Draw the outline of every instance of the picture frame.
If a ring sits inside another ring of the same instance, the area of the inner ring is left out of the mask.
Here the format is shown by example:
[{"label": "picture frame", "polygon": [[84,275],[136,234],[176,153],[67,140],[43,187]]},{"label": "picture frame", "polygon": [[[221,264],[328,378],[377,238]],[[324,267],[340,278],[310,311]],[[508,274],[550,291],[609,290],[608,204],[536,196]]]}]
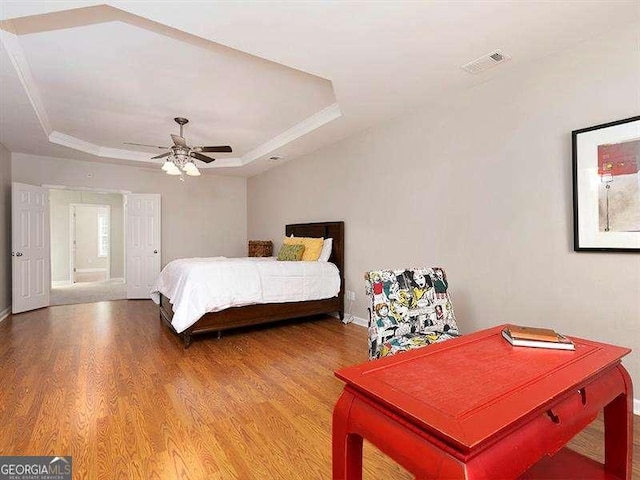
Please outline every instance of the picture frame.
[{"label": "picture frame", "polygon": [[575,252],[640,252],[640,115],[625,119],[572,131],[573,193],[574,247]]}]

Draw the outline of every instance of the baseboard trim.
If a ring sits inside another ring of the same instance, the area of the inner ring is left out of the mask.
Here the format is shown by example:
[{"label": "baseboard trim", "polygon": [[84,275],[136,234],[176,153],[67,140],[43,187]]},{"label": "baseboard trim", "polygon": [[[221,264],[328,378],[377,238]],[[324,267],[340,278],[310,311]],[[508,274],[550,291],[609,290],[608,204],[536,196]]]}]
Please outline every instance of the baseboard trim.
[{"label": "baseboard trim", "polygon": [[107,272],[107,269],[105,268],[89,268],[81,269],[77,268],[76,271],[76,273],[90,273],[103,272]]},{"label": "baseboard trim", "polygon": [[352,323],[361,327],[368,328],[369,324],[369,321],[363,318],[355,316],[352,316]]},{"label": "baseboard trim", "polygon": [[[363,319],[347,313],[345,313],[343,323],[347,324],[350,323],[363,327],[368,328],[368,320]],[[339,315],[336,313],[330,313],[329,315],[335,318],[339,319]]]},{"label": "baseboard trim", "polygon": [[56,287],[72,285],[70,280],[65,280],[63,281],[52,281],[52,287]]},{"label": "baseboard trim", "polygon": [[0,312],[0,323],[6,319],[11,313],[11,305],[9,305],[9,306]]}]

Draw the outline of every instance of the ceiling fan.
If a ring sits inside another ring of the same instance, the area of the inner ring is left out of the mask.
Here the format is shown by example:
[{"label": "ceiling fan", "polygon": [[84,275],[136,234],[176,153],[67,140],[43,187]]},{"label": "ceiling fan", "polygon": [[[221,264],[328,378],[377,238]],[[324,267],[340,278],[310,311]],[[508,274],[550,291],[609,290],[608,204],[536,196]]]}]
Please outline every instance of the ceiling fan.
[{"label": "ceiling fan", "polygon": [[214,158],[201,154],[211,152],[228,153],[232,152],[231,146],[196,146],[192,147],[188,146],[183,134],[183,126],[189,122],[188,118],[177,117],[173,120],[180,125],[180,135],[170,134],[174,145],[167,147],[127,142],[123,143],[130,145],[140,146],[163,149],[169,151],[159,155],[152,157],[152,159],[158,159],[168,157],[163,166],[162,169],[171,175],[182,175],[182,171],[188,175],[197,177],[200,173],[192,159],[197,159],[206,163],[214,162]]}]

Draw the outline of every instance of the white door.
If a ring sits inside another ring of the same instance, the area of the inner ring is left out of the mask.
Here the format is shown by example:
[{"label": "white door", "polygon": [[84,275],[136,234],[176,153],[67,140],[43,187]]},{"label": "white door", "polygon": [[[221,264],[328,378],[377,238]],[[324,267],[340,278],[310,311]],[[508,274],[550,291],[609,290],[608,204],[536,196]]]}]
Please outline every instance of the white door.
[{"label": "white door", "polygon": [[50,263],[49,208],[48,189],[14,182],[12,186],[12,313],[18,313],[48,306],[50,297]]},{"label": "white door", "polygon": [[161,262],[161,231],[160,227],[161,209],[160,194],[127,194],[126,199],[126,273],[127,299],[135,299],[150,298],[150,289],[160,272]]}]

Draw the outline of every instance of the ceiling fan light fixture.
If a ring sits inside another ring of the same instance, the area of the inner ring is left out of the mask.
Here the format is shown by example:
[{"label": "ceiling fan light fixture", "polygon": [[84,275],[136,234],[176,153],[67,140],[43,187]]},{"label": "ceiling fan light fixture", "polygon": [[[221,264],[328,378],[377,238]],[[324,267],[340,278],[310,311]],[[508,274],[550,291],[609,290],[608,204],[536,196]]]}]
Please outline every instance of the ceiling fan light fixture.
[{"label": "ceiling fan light fixture", "polygon": [[168,162],[170,163],[170,165],[166,171],[166,174],[178,176],[176,175],[181,175],[180,169],[172,162]]},{"label": "ceiling fan light fixture", "polygon": [[144,144],[125,142],[134,145],[157,148],[168,151],[162,154],[152,157],[152,160],[166,158],[161,168],[168,174],[178,176],[184,182],[183,172],[190,176],[200,176],[201,174],[194,162],[194,158],[206,164],[212,163],[215,159],[200,152],[211,153],[230,153],[234,150],[228,145],[216,146],[189,146],[185,140],[183,127],[190,121],[183,117],[177,117],[173,120],[180,125],[180,135],[170,134],[173,144],[169,147],[155,146]]},{"label": "ceiling fan light fixture", "polygon": [[196,166],[193,162],[189,162],[184,165],[183,169],[186,174],[190,176],[200,176],[201,174],[197,167]]},{"label": "ceiling fan light fixture", "polygon": [[173,162],[169,160],[166,160],[163,165],[162,168],[163,171],[168,172],[171,168],[173,165],[175,168],[175,164],[173,164]]},{"label": "ceiling fan light fixture", "polygon": [[189,156],[186,152],[181,150],[182,151],[179,151],[174,154],[174,158],[180,163],[183,163],[188,161],[189,160]]}]

